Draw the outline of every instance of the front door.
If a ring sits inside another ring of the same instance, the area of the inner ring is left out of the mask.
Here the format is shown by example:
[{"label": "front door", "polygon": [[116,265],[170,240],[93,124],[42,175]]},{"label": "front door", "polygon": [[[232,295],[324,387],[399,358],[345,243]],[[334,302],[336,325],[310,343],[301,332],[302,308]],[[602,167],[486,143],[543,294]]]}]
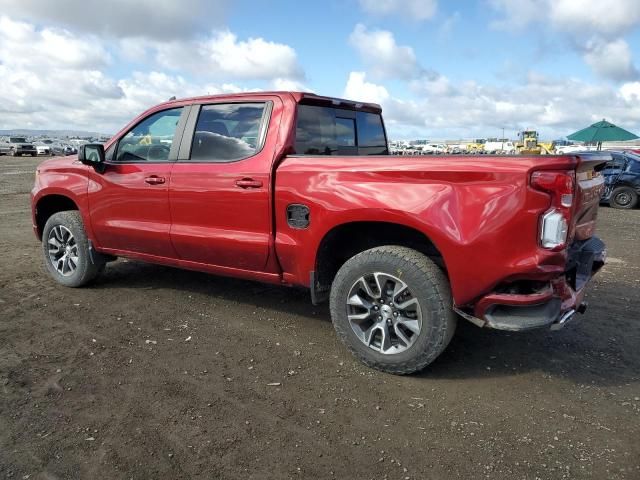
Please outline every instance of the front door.
[{"label": "front door", "polygon": [[194,105],[183,139],[179,157],[172,172],[170,190],[170,203],[172,222],[171,239],[180,258],[210,265],[263,272],[268,259],[272,227],[270,211],[270,173],[277,128],[268,128],[271,115],[280,104],[278,99],[248,102],[202,105],[200,110]]},{"label": "front door", "polygon": [[101,173],[90,170],[88,202],[92,227],[98,246],[105,249],[146,254],[163,257],[177,257],[169,236],[171,222],[168,192],[172,167],[177,156],[181,131],[186,120],[184,107],[154,112],[141,121],[109,148],[106,155],[105,171]]}]

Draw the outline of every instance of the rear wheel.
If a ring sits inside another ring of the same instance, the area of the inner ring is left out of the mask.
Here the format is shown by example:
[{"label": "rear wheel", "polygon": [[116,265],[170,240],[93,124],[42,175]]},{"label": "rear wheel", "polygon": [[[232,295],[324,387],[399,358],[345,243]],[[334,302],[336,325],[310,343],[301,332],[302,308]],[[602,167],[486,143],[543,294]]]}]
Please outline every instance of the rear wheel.
[{"label": "rear wheel", "polygon": [[612,191],[610,199],[610,204],[613,208],[622,209],[633,209],[637,205],[638,201],[638,195],[632,188],[628,187],[617,187]]},{"label": "rear wheel", "polygon": [[412,249],[398,246],[383,246],[363,252],[351,258],[341,267],[334,280],[331,291],[331,313],[334,327],[339,337],[351,352],[366,365],[392,374],[409,374],[423,369],[439,356],[450,342],[456,327],[456,316],[452,309],[451,293],[446,276],[428,257]]},{"label": "rear wheel", "polygon": [[43,230],[42,241],[45,265],[49,273],[58,283],[70,287],[79,287],[87,284],[97,277],[100,272],[104,269],[105,263],[100,261],[96,263],[92,261],[89,249],[89,242],[86,235],[79,211],[63,211],[54,214],[48,219]]}]

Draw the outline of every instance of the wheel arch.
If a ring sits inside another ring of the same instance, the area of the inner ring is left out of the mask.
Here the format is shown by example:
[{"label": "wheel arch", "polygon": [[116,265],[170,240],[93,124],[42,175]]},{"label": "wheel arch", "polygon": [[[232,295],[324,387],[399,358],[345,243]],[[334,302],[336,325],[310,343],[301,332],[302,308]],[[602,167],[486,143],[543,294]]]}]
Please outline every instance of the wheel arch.
[{"label": "wheel arch", "polygon": [[35,206],[35,220],[37,235],[39,239],[41,239],[45,224],[52,215],[61,211],[73,210],[78,211],[80,210],[78,206],[74,200],[68,196],[60,194],[48,194],[41,197],[37,202]]},{"label": "wheel arch", "polygon": [[327,299],[327,293],[335,276],[340,268],[348,259],[361,252],[369,249],[386,245],[394,245],[407,247],[418,251],[431,258],[448,277],[445,259],[433,240],[423,232],[412,227],[399,223],[384,221],[354,221],[336,225],[324,235],[318,246],[315,257],[313,277],[310,285],[315,304]]}]

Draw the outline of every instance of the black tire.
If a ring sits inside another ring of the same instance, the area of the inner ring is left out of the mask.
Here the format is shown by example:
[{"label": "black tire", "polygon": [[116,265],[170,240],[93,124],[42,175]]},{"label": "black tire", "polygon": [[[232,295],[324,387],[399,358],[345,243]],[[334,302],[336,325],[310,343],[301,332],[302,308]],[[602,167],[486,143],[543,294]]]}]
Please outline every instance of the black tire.
[{"label": "black tire", "polygon": [[636,192],[630,187],[622,186],[623,187],[618,187],[613,190],[610,197],[610,203],[611,207],[618,209],[631,209],[635,208],[638,203],[638,196]]},{"label": "black tire", "polygon": [[[452,299],[448,280],[445,275],[432,260],[423,254],[412,249],[400,246],[382,246],[359,253],[347,261],[339,270],[332,284],[330,299],[330,309],[333,324],[338,336],[355,357],[370,367],[389,373],[403,375],[410,374],[421,370],[434,361],[446,348],[455,332],[457,317],[452,308]],[[359,278],[374,272],[381,272],[399,277],[407,285],[417,300],[422,314],[422,327],[410,347],[400,353],[384,354],[373,349],[363,343],[353,330],[347,315],[347,299],[352,288]]]},{"label": "black tire", "polygon": [[16,157],[20,157],[23,155],[20,153],[14,153],[14,156]]},{"label": "black tire", "polygon": [[[90,255],[89,246],[89,242],[85,231],[80,213],[77,211],[63,211],[54,214],[48,219],[43,230],[42,243],[45,267],[51,276],[59,283],[68,287],[80,287],[89,283],[93,280],[101,273],[105,266],[104,262],[93,263]],[[77,249],[77,257],[78,261],[74,271],[65,275],[57,270],[50,256],[49,249],[49,240],[52,230],[57,227],[61,227],[71,232]]]},{"label": "black tire", "polygon": [[31,153],[32,158],[33,157],[36,157],[37,155],[37,153]]}]

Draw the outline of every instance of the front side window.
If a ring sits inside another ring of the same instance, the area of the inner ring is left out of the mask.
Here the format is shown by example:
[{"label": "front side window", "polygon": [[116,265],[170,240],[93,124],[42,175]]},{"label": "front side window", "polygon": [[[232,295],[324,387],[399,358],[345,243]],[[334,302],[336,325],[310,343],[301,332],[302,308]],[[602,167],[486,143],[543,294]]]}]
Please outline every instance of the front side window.
[{"label": "front side window", "polygon": [[183,109],[181,107],[154,113],[139,123],[119,140],[115,161],[123,163],[138,162],[163,162],[168,160],[179,120]]},{"label": "front side window", "polygon": [[190,160],[194,161],[219,163],[236,161],[253,156],[261,149],[265,111],[267,103],[234,103],[227,104],[203,105],[199,114],[192,143]]}]

